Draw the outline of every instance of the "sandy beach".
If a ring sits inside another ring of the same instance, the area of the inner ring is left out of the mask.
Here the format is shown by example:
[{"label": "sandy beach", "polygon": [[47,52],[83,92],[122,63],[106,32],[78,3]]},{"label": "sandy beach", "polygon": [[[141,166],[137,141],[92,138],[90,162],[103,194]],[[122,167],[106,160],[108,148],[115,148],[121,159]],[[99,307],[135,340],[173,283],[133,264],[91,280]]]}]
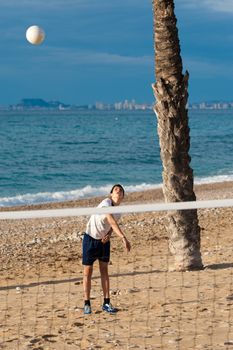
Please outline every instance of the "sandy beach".
[{"label": "sandy beach", "polygon": [[[119,239],[113,235],[110,269],[111,301],[120,311],[115,315],[108,315],[101,310],[102,298],[98,267],[98,263],[95,264],[92,288],[92,301],[93,313],[89,316],[83,316],[81,246],[83,233],[88,217],[83,217],[18,220],[1,220],[0,257],[1,261],[0,296],[0,349],[68,350],[79,349],[193,349],[201,349],[216,350],[233,348],[233,273],[232,244],[233,208],[205,209],[198,211],[201,234],[201,250],[205,269],[201,271],[183,272],[169,272],[172,262],[168,247],[168,239],[165,227],[165,213],[151,213],[129,214],[122,216],[121,223],[123,230],[132,244],[132,251],[128,254],[124,251]],[[233,182],[195,185],[195,192],[198,200],[233,198]],[[96,206],[102,198],[94,198],[74,201],[14,208],[2,208],[1,211],[12,210],[39,209]],[[161,189],[127,194],[123,204],[162,202],[163,198]]]}]

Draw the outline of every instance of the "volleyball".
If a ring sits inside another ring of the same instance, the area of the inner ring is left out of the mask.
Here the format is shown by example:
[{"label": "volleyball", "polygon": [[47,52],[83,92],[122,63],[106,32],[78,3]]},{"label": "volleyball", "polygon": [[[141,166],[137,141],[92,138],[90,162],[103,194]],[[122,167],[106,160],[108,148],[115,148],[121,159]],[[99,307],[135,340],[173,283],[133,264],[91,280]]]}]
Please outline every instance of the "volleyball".
[{"label": "volleyball", "polygon": [[28,28],[26,32],[26,38],[28,41],[29,42],[34,45],[39,45],[43,42],[45,38],[45,34],[44,30],[39,27],[40,26],[34,25]]}]

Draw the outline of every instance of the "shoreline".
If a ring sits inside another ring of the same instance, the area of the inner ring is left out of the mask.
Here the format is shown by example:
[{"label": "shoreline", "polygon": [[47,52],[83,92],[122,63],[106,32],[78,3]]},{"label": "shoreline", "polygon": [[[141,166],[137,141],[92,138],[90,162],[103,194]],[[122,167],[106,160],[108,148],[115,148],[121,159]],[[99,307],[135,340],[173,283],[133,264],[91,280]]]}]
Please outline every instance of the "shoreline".
[{"label": "shoreline", "polygon": [[[53,202],[42,203],[38,204],[20,205],[7,207],[0,207],[0,212],[7,211],[39,210],[67,208],[82,207],[93,207],[97,206],[100,201],[108,195],[108,193],[104,196],[96,196],[82,199]],[[226,181],[222,182],[217,182],[201,184],[194,184],[194,191],[196,195],[197,200],[225,199],[233,198],[233,181]],[[133,204],[158,202],[162,202],[163,198],[162,187],[148,190],[131,192],[127,193],[126,194],[123,204]]]}]

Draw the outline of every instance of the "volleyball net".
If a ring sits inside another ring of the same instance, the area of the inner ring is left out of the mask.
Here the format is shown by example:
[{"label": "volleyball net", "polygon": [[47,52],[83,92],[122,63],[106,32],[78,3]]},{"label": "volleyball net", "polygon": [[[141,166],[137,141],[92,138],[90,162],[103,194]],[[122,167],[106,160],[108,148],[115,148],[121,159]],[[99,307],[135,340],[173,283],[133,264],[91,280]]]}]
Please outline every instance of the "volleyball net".
[{"label": "volleyball net", "polygon": [[[152,349],[208,349],[232,349],[233,345],[233,266],[232,255],[233,237],[232,233],[233,221],[233,198],[224,200],[128,205],[118,207],[100,208],[74,208],[50,210],[0,211],[0,349],[45,349]],[[111,261],[109,265],[111,303],[120,310],[116,315],[105,314],[101,308],[103,300],[98,264],[94,264],[91,299],[93,313],[89,315],[83,315],[83,299],[81,250],[83,234],[89,215],[93,214],[122,213],[121,226],[132,246],[131,252],[127,254],[124,250],[121,240],[114,234],[111,239]],[[201,248],[204,270],[184,272],[171,271],[173,259],[169,251],[169,239],[166,229],[166,216],[168,211],[197,209],[201,234]]]}]

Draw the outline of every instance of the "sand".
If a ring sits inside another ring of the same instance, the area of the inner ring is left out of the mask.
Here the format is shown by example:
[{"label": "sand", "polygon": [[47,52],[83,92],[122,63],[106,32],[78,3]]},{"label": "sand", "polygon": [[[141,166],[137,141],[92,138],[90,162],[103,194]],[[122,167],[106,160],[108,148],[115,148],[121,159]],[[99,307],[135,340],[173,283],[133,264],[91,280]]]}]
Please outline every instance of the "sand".
[{"label": "sand", "polygon": [[[120,311],[115,315],[108,315],[101,310],[102,298],[98,268],[98,263],[95,263],[92,287],[92,315],[83,316],[83,307],[81,249],[82,236],[87,221],[87,217],[7,221],[1,221],[0,262],[0,349],[32,349],[36,350],[57,349],[185,349],[207,349],[212,350],[233,349],[233,273],[232,244],[233,208],[224,209],[207,209],[198,211],[201,230],[201,249],[205,270],[188,272],[169,272],[172,261],[168,248],[168,239],[164,223],[165,213],[145,213],[124,215],[121,220],[122,228],[132,244],[132,250],[128,255],[124,250],[119,239],[113,235],[111,261],[109,268],[111,287],[111,301]],[[233,184],[229,182],[195,186],[197,199],[233,198]],[[158,190],[127,194],[124,204],[133,203],[146,203],[163,201],[162,191]],[[97,205],[101,198],[93,198],[84,200],[17,208],[15,210],[54,208]]]}]

